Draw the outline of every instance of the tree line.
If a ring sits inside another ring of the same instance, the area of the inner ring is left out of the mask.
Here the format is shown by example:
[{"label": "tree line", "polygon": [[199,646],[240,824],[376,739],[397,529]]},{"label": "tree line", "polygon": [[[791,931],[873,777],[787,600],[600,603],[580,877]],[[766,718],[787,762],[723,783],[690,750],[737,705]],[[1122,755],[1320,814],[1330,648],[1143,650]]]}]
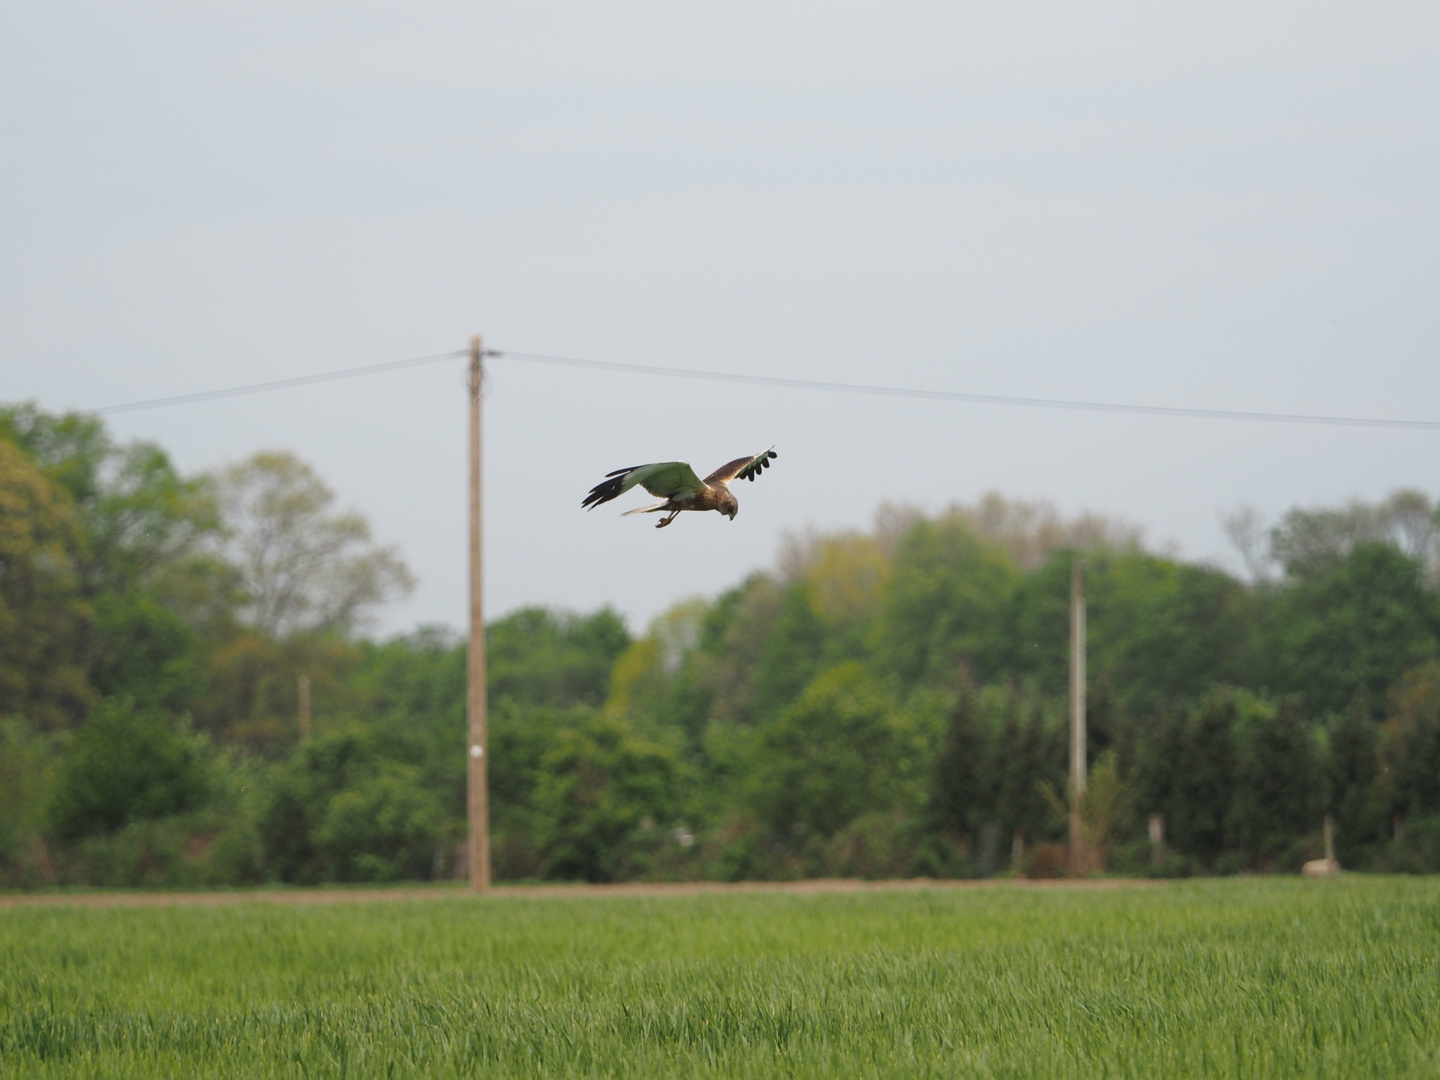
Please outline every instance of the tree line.
[{"label": "tree line", "polygon": [[[1379,503],[1292,511],[1268,527],[1247,511],[1226,520],[1249,571],[1245,578],[1149,549],[1126,523],[993,496],[937,513],[882,506],[870,531],[793,537],[775,566],[713,597],[682,600],[637,636],[615,612],[516,611],[488,625],[492,844],[497,879],[620,880],[1059,873],[1064,863],[1068,604],[1071,563],[1087,566],[1089,787],[1083,807],[1094,871],[1159,874],[1289,871],[1321,853],[1321,822],[1333,819],[1339,860],[1349,868],[1422,872],[1440,870],[1440,511],[1425,494],[1402,491]],[[413,584],[409,569],[294,456],[272,451],[209,475],[183,476],[154,444],[117,444],[98,419],[0,407],[0,885],[181,885],[429,879],[463,871],[465,645],[441,627],[379,641],[366,635],[368,615]],[[308,676],[315,718],[308,739],[300,731],[298,681]],[[1147,836],[1152,816],[1164,823],[1163,845]]]}]

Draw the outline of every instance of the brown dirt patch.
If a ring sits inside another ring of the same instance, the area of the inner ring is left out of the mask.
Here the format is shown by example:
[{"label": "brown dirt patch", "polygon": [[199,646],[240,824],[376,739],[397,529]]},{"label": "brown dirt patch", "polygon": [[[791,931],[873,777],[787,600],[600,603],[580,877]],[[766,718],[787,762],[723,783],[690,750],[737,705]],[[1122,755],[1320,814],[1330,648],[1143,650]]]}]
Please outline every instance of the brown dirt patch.
[{"label": "brown dirt patch", "polygon": [[[677,896],[753,892],[809,894],[923,890],[928,889],[1104,890],[1157,887],[1163,883],[1146,879],[1084,879],[949,881],[926,879],[867,881],[848,879],[821,879],[790,882],[717,882],[512,885],[499,885],[490,890],[490,898],[600,898],[614,896]],[[0,909],[41,906],[65,906],[99,908],[128,907],[210,906],[243,903],[308,905],[427,900],[484,900],[460,885],[363,889],[333,888],[197,892],[151,892],[129,891],[19,894],[0,896]]]}]

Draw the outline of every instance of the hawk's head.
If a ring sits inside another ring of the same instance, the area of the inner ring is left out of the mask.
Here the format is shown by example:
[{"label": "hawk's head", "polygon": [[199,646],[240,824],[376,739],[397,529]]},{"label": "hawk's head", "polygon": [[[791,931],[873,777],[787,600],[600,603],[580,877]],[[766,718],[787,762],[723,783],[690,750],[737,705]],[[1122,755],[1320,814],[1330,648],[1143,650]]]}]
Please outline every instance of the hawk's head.
[{"label": "hawk's head", "polygon": [[722,490],[721,496],[719,501],[718,510],[723,514],[733,521],[738,511],[738,501],[732,493],[727,490]]}]

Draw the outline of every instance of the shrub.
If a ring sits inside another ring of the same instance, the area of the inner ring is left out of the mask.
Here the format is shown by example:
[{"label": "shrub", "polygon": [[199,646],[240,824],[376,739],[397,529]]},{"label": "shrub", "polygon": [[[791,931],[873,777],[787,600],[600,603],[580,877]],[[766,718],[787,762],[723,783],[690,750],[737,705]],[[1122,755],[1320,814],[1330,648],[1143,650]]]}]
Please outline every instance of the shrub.
[{"label": "shrub", "polygon": [[575,727],[558,732],[555,746],[544,757],[535,795],[541,847],[545,854],[543,872],[546,877],[602,882],[622,877],[635,847],[643,847],[642,824],[672,823],[677,806],[678,764],[671,750],[639,738],[618,718],[591,715]]},{"label": "shrub", "polygon": [[1051,879],[1064,877],[1068,871],[1069,859],[1068,846],[1060,843],[1044,843],[1036,845],[1027,852],[1024,861],[1024,876],[1033,879]]},{"label": "shrub", "polygon": [[202,808],[209,796],[209,778],[197,739],[177,729],[158,712],[136,708],[128,699],[106,699],[88,716],[62,763],[45,813],[53,834],[64,842],[116,830],[134,822],[157,819]]},{"label": "shrub", "polygon": [[310,884],[325,880],[376,881],[430,877],[438,848],[446,841],[446,820],[440,794],[426,784],[418,766],[388,757],[374,734],[348,729],[315,739],[273,770],[257,825],[268,874],[283,881]]},{"label": "shrub", "polygon": [[842,877],[853,877],[871,880],[902,877],[915,859],[915,830],[903,815],[897,812],[874,812],[858,817],[833,837],[826,846],[825,859],[827,873]]},{"label": "shrub", "polygon": [[333,877],[342,881],[389,881],[429,877],[445,816],[435,795],[421,784],[419,768],[388,762],[379,764],[331,799],[313,839],[327,861]]}]

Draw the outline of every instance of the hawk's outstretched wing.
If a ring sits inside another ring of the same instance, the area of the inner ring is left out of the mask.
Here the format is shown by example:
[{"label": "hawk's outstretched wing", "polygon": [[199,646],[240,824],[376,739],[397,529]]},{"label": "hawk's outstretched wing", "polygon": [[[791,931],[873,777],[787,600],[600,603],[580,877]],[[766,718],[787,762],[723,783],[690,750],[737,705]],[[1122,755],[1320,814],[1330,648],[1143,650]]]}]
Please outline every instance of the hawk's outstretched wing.
[{"label": "hawk's outstretched wing", "polygon": [[596,485],[582,502],[584,508],[589,509],[612,500],[638,484],[653,496],[668,498],[705,490],[707,485],[697,477],[691,466],[683,461],[650,464],[617,470],[607,475],[607,479]]},{"label": "hawk's outstretched wing", "polygon": [[721,467],[707,477],[706,484],[719,483],[727,483],[734,478],[754,481],[761,471],[768,467],[771,460],[777,458],[778,454],[772,448],[755,456],[737,459]]}]

